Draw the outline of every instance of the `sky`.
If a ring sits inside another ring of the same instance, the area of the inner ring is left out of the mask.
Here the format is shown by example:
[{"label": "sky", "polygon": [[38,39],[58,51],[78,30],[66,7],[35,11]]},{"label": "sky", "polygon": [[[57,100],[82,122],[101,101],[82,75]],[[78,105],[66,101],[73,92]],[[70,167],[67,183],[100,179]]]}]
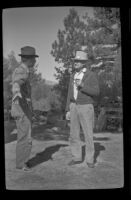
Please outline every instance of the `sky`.
[{"label": "sky", "polygon": [[88,12],[89,16],[93,15],[93,7],[35,7],[29,8],[23,7],[25,8],[11,8],[3,10],[3,56],[7,58],[11,51],[14,51],[17,61],[20,61],[20,56],[17,55],[22,52],[20,52],[21,47],[26,46],[31,46],[35,47],[37,56],[38,54],[40,58],[37,58],[38,65],[38,72],[42,73],[42,78],[52,81],[56,81],[55,76],[54,78],[55,69],[54,67],[59,65],[55,61],[53,56],[50,53],[52,49],[52,44],[57,38],[57,34],[59,29],[64,31],[64,27],[63,20],[69,13],[70,8],[74,8],[78,12],[79,16],[83,16],[85,12]]}]

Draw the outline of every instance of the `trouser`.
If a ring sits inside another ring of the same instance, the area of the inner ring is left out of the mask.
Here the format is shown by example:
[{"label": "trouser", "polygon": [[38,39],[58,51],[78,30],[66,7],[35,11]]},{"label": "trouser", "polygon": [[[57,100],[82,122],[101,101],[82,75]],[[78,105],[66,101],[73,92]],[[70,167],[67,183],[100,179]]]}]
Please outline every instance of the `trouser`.
[{"label": "trouser", "polygon": [[74,160],[78,160],[82,159],[82,143],[80,140],[80,125],[82,127],[85,139],[85,161],[87,162],[91,162],[91,163],[95,160],[93,159],[94,155],[94,148],[93,135],[94,117],[94,108],[92,104],[79,105],[74,103],[71,103],[70,108],[70,116],[71,120],[70,131],[70,143],[72,155],[74,156]]},{"label": "trouser", "polygon": [[24,165],[28,160],[30,155],[32,146],[31,133],[31,122],[27,117],[25,114],[24,115],[20,117],[20,118],[16,120],[17,132],[17,137],[16,154],[16,167],[18,168],[22,168]]}]

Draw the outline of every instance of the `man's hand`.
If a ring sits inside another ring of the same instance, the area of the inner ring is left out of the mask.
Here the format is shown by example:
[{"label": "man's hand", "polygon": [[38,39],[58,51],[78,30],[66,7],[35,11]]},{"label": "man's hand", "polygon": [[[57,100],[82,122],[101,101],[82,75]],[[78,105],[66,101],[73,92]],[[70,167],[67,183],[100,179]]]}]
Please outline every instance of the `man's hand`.
[{"label": "man's hand", "polygon": [[70,112],[69,110],[66,114],[66,120],[70,120]]},{"label": "man's hand", "polygon": [[79,90],[85,85],[82,83],[78,85],[77,88]]},{"label": "man's hand", "polygon": [[19,104],[19,99],[22,97],[18,96],[14,96],[12,100],[13,103],[15,104]]}]

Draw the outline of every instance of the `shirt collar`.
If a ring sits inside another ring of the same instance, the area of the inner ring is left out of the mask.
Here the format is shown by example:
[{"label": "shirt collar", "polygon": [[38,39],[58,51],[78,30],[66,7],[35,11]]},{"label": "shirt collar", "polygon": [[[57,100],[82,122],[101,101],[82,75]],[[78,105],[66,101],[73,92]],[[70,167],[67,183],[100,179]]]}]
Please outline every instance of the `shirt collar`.
[{"label": "shirt collar", "polygon": [[29,72],[29,68],[27,67],[28,66],[24,64],[26,63],[21,62],[21,66],[25,69],[28,74]]},{"label": "shirt collar", "polygon": [[87,69],[88,68],[83,68],[82,71],[83,72],[85,73]]},{"label": "shirt collar", "polygon": [[87,69],[85,68],[82,69],[76,74],[85,73]]}]

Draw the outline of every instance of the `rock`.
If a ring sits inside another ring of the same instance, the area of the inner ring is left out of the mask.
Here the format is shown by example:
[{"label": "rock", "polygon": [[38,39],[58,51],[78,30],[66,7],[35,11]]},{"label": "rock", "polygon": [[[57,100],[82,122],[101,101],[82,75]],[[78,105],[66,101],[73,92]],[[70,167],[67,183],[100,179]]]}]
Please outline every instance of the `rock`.
[{"label": "rock", "polygon": [[53,127],[52,130],[55,131],[59,131],[59,127]]}]

